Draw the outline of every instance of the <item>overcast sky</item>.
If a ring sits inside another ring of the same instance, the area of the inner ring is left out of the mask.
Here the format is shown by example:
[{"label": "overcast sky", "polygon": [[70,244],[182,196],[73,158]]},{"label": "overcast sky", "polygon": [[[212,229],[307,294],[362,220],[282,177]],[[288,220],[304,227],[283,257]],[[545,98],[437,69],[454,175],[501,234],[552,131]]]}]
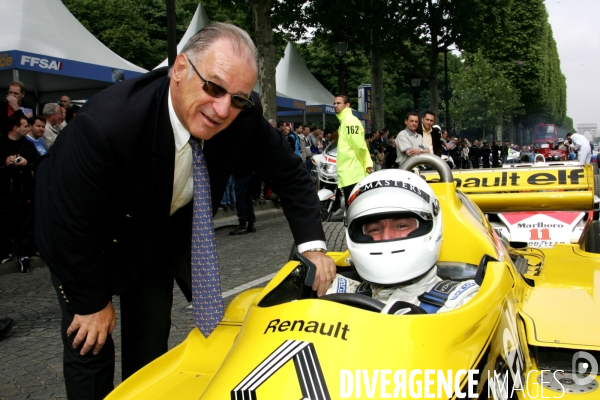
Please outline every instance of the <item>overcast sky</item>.
[{"label": "overcast sky", "polygon": [[546,0],[545,2],[553,32],[557,45],[563,74],[566,76],[567,86],[567,115],[573,118],[575,127],[580,123],[600,123],[598,96],[600,92],[600,0]]}]

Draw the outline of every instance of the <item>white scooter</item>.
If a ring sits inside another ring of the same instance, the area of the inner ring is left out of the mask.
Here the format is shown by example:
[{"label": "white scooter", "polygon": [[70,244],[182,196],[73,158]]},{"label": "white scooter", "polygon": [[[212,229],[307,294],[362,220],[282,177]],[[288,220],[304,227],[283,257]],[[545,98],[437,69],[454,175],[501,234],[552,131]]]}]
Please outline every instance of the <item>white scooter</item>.
[{"label": "white scooter", "polygon": [[341,200],[341,193],[338,187],[338,180],[336,164],[337,150],[337,141],[332,141],[327,147],[322,154],[314,155],[311,160],[315,164],[320,184],[320,189],[317,193],[320,201],[320,212],[322,222],[328,222],[331,218],[332,214],[340,208]]}]

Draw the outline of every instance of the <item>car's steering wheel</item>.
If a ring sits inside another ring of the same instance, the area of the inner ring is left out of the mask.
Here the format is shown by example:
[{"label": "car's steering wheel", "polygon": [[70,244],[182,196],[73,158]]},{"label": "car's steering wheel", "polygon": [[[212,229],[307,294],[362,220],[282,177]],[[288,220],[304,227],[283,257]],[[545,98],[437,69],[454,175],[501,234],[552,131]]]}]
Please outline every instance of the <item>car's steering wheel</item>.
[{"label": "car's steering wheel", "polygon": [[334,293],[321,296],[319,299],[335,302],[346,305],[351,306],[368,311],[381,312],[385,306],[384,303],[371,297],[359,294],[351,293]]},{"label": "car's steering wheel", "polygon": [[401,169],[410,171],[415,167],[419,165],[425,165],[433,167],[438,173],[440,177],[439,182],[446,183],[453,182],[453,176],[451,171],[447,163],[440,158],[432,154],[421,154],[419,155],[411,156],[402,163],[399,168]]}]

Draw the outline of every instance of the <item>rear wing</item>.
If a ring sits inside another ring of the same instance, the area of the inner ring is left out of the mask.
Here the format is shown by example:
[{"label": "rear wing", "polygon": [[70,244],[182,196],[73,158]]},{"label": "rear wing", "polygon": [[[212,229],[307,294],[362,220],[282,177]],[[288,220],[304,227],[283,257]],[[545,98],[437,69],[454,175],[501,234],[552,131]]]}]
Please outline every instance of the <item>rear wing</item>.
[{"label": "rear wing", "polygon": [[[554,210],[559,211],[586,211],[594,209],[594,176],[591,164],[568,164],[539,166],[524,165],[499,169],[487,169],[453,170],[452,174],[458,190],[466,194],[483,212],[534,211]],[[422,177],[430,184],[439,181],[439,175],[434,171],[421,172]]]}]

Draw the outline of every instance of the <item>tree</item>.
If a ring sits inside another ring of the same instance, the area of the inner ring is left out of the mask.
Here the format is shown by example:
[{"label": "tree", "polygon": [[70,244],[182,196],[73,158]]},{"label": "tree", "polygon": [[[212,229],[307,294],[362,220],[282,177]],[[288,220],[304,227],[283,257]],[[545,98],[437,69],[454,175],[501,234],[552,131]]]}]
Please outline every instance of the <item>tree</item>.
[{"label": "tree", "polygon": [[[286,40],[281,28],[290,26],[300,16],[303,3],[298,0],[291,0],[284,2],[269,0],[244,0],[240,1],[228,0],[224,1],[210,0],[207,3],[207,11],[214,21],[231,22],[249,31],[256,44],[258,55],[258,79],[261,89],[261,102],[263,106],[263,115],[267,118],[277,119],[277,113],[275,80],[277,60],[277,46],[280,50],[279,54],[283,53],[284,44]],[[300,34],[299,30],[294,30],[290,33]]]},{"label": "tree", "polygon": [[[480,49],[488,60],[510,80],[513,87],[520,88],[520,101],[523,105],[524,114],[517,119],[517,124],[531,129],[538,122],[562,124],[566,116],[566,81],[560,69],[560,62],[543,0],[522,0],[511,2],[504,7],[494,23],[485,26],[478,36],[467,31],[460,38],[461,47],[473,53]],[[521,135],[526,134],[521,129]],[[527,139],[523,137],[519,142]]]},{"label": "tree", "polygon": [[409,0],[396,1],[390,0],[350,1],[334,0],[311,0],[305,9],[305,18],[303,23],[316,29],[316,36],[320,36],[321,40],[329,43],[332,50],[334,42],[342,40],[350,42],[352,50],[363,50],[369,59],[372,89],[373,129],[381,129],[385,126],[384,111],[385,107],[384,98],[384,59],[395,47],[397,43],[406,40],[417,26],[419,19],[419,14],[422,10],[420,3]]},{"label": "tree", "polygon": [[427,83],[429,90],[429,109],[437,115],[439,111],[439,89],[438,85],[440,54],[448,49],[452,44],[469,40],[485,29],[486,25],[498,23],[497,15],[502,15],[502,11],[511,0],[426,0],[422,2],[412,2],[411,6],[417,10],[420,6],[423,10],[418,12],[419,18],[417,28],[411,31],[408,40],[396,42],[396,55],[412,65],[414,69]]},{"label": "tree", "polygon": [[[69,10],[91,33],[116,54],[141,67],[148,69],[152,69],[166,58],[167,54],[166,9],[164,0],[62,0]],[[177,11],[177,32],[178,38],[182,38],[194,12],[178,6]]]},{"label": "tree", "polygon": [[518,102],[519,92],[511,84],[509,80],[488,61],[481,52],[471,55],[463,54],[465,66],[461,71],[453,76],[454,88],[453,97],[450,103],[454,118],[460,128],[491,128],[502,124],[505,118],[513,113],[518,113],[522,105]]}]

